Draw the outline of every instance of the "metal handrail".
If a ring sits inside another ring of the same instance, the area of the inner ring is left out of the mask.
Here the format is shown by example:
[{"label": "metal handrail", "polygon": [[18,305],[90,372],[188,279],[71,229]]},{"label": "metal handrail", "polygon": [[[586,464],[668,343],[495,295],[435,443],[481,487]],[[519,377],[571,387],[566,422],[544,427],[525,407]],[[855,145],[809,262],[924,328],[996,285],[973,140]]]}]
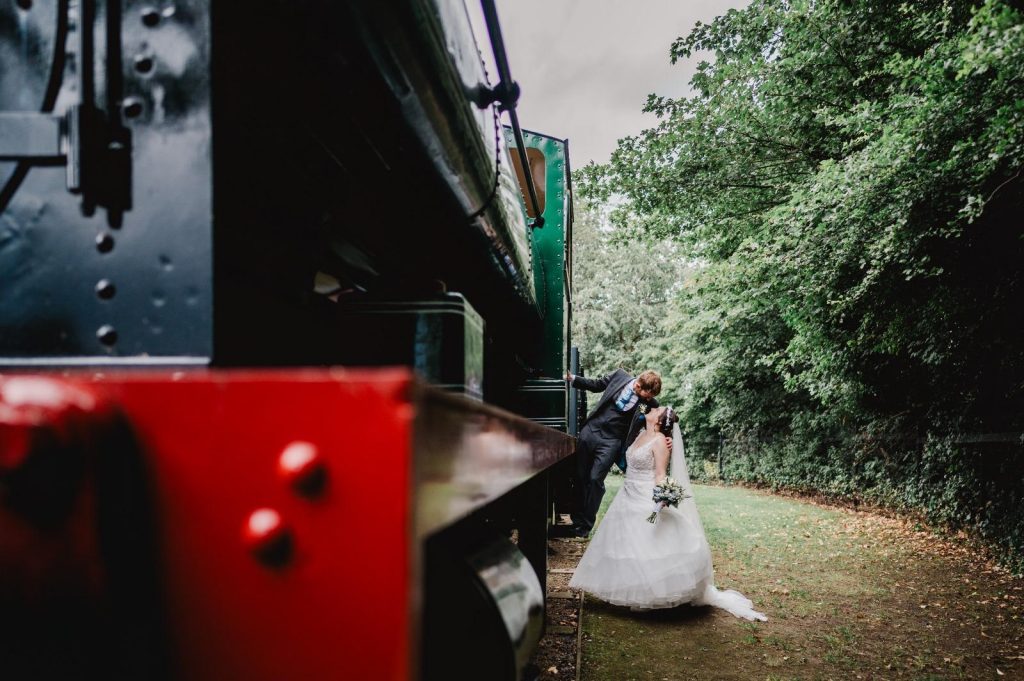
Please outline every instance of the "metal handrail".
[{"label": "metal handrail", "polygon": [[498,73],[499,83],[492,89],[493,101],[499,103],[500,109],[508,112],[519,157],[524,173],[529,197],[535,217],[530,227],[537,228],[544,226],[544,219],[541,213],[540,205],[529,163],[522,131],[515,108],[521,91],[518,84],[512,80],[500,26],[498,19],[495,0],[481,0],[481,3]]}]

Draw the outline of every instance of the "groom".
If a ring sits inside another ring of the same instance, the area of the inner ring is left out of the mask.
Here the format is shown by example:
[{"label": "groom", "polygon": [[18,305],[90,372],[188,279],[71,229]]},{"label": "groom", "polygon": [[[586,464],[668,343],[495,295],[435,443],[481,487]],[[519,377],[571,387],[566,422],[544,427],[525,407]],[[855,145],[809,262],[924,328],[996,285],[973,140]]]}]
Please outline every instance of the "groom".
[{"label": "groom", "polygon": [[604,480],[612,464],[617,461],[637,436],[644,422],[642,413],[659,405],[655,397],[661,390],[661,377],[655,372],[648,369],[635,378],[621,368],[600,379],[590,379],[566,373],[566,378],[573,387],[603,393],[579,434],[576,451],[577,457],[576,481],[580,492],[580,507],[572,515],[574,536],[587,537],[593,528],[605,489]]}]

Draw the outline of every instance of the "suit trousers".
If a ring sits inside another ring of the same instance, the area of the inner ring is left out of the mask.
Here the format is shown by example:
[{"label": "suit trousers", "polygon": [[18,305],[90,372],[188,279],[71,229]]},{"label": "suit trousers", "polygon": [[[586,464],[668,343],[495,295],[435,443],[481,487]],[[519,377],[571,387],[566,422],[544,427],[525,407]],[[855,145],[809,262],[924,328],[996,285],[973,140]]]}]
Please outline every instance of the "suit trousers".
[{"label": "suit trousers", "polygon": [[578,500],[580,506],[572,515],[573,522],[580,530],[588,532],[592,530],[605,492],[605,479],[613,463],[618,459],[621,441],[598,438],[594,432],[584,432],[578,441],[577,452],[577,473],[576,477],[579,488]]}]

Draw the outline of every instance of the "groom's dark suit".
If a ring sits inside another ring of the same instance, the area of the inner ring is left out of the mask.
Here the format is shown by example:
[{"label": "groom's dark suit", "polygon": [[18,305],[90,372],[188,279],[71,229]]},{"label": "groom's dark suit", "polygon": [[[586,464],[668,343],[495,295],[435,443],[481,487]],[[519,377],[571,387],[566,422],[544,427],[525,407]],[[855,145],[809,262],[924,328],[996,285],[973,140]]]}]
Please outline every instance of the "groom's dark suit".
[{"label": "groom's dark suit", "polygon": [[579,434],[576,452],[577,456],[577,483],[580,490],[581,507],[573,515],[573,522],[580,534],[587,533],[592,529],[605,491],[604,480],[612,464],[617,461],[639,433],[643,422],[638,408],[641,403],[654,407],[658,406],[656,399],[645,400],[639,398],[629,410],[621,411],[616,406],[616,399],[627,385],[632,386],[636,379],[624,370],[619,369],[600,379],[589,379],[577,376],[573,378],[572,387],[603,393]]}]

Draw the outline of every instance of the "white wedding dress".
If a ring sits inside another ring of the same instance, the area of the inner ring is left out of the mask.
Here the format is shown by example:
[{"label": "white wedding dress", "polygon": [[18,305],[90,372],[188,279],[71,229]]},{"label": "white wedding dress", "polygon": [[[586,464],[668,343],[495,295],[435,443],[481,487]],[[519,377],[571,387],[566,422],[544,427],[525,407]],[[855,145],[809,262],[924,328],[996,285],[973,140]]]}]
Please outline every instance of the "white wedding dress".
[{"label": "white wedding dress", "polygon": [[[753,603],[735,590],[720,591],[715,586],[710,550],[693,497],[683,500],[677,508],[668,507],[661,510],[655,524],[646,521],[653,508],[652,500],[655,475],[653,447],[657,438],[638,446],[632,446],[626,451],[627,469],[623,486],[613,500],[575,571],[569,586],[584,590],[610,603],[640,610],[672,607],[683,604],[716,606],[744,619],[765,621],[767,617],[753,609]],[[670,474],[691,494],[691,489],[679,432],[676,425]]]}]

